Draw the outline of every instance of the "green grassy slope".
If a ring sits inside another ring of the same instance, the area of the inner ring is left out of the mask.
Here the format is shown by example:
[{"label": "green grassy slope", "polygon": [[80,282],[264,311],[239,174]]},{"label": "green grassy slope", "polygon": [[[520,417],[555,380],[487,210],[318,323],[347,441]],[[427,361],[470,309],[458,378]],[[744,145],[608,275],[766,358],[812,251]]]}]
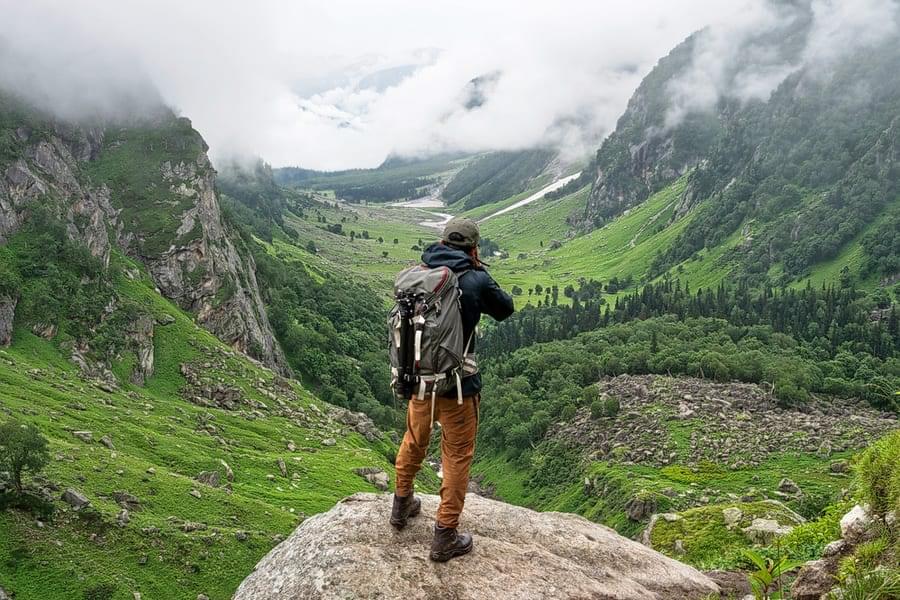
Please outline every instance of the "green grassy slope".
[{"label": "green grassy slope", "polygon": [[[587,187],[560,200],[540,200],[522,209],[485,222],[484,235],[497,241],[511,258],[494,262],[492,272],[498,280],[508,286],[517,285],[526,290],[538,284],[543,286],[576,284],[579,278],[593,278],[606,281],[613,277],[621,279],[631,277],[637,282],[645,275],[655,254],[672,241],[687,221],[683,219],[657,232],[655,228],[664,225],[685,185],[684,178],[654,195],[645,202],[598,230],[567,241],[561,239],[568,229],[565,221],[569,208],[583,202],[588,192]],[[554,240],[562,242],[558,248],[551,247]],[[524,296],[518,300],[523,303],[528,299]]]},{"label": "green grassy slope", "polygon": [[[329,408],[293,382],[286,393],[270,371],[238,355],[193,323],[192,319],[157,294],[145,273],[135,279],[119,278],[116,290],[155,316],[155,372],[143,388],[124,383],[111,393],[83,378],[58,346],[18,326],[11,347],[0,351],[0,408],[8,415],[37,425],[50,441],[52,459],[44,475],[54,484],[59,512],[50,524],[18,511],[0,512],[0,586],[16,593],[16,600],[97,597],[131,600],[135,590],[147,598],[195,599],[198,594],[225,600],[258,560],[283,536],[289,533],[304,517],[330,508],[338,499],[358,491],[373,491],[374,487],[351,471],[354,467],[375,466],[390,472],[394,447],[388,440],[372,443],[326,415]],[[238,411],[193,405],[178,393],[185,384],[180,365],[190,363],[209,381],[239,388],[244,401]],[[89,517],[66,510],[58,496],[69,486],[87,495],[98,512]],[[225,461],[234,472],[233,491],[206,486],[193,480],[200,472],[218,470],[225,484],[225,470],[220,461]],[[120,509],[113,495],[122,490],[139,498],[141,508],[130,511],[130,522],[122,528],[115,523]],[[305,418],[282,416],[281,403],[305,412]],[[82,430],[92,431],[93,441],[86,444],[71,433]],[[113,586],[111,596],[90,596],[101,585]],[[185,532],[185,523],[203,523],[204,529]],[[114,450],[98,443],[103,435],[112,439]],[[284,460],[289,476],[281,475],[277,460]],[[435,480],[425,475],[423,485],[431,490]],[[328,437],[337,441],[333,446],[322,444]]]}]

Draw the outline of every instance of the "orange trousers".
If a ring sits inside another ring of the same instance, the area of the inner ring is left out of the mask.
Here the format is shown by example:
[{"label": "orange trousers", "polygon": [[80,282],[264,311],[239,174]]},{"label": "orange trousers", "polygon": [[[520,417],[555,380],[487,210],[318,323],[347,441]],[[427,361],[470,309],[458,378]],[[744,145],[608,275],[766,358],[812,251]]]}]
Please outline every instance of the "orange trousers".
[{"label": "orange trousers", "polygon": [[[443,479],[440,490],[441,501],[437,514],[437,523],[443,527],[456,528],[463,508],[469,479],[469,472],[474,453],[478,422],[480,395],[464,397],[461,406],[456,397],[438,397],[435,402],[434,417],[441,425],[441,454]],[[427,453],[432,429],[431,414],[431,397],[421,400],[414,398],[409,402],[407,414],[407,429],[396,457],[396,493],[403,498],[413,492],[413,481]]]}]

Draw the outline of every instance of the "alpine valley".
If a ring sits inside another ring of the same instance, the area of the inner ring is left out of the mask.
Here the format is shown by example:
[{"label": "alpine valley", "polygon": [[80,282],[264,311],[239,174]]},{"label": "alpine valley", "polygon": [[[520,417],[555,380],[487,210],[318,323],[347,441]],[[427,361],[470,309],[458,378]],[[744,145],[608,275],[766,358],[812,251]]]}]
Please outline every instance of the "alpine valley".
[{"label": "alpine valley", "polygon": [[[681,92],[710,44],[708,30],[695,33],[662,57],[637,87],[615,127],[592,154],[574,161],[556,147],[389,158],[377,168],[326,172],[295,167],[273,168],[262,159],[209,161],[205,140],[185,117],[162,105],[134,116],[64,120],[29,104],[15,89],[0,92],[0,459],[0,545],[0,599],[231,598],[261,559],[308,518],[311,531],[343,533],[355,505],[377,513],[379,500],[352,494],[393,490],[393,465],[406,414],[391,392],[385,329],[395,273],[414,262],[453,214],[478,220],[490,274],[515,297],[518,312],[502,324],[485,323],[479,350],[485,386],[471,493],[535,510],[575,513],[706,574],[725,598],[899,598],[900,594],[900,81],[900,34],[834,54],[826,61],[807,61],[812,15],[801,11],[781,29],[744,38],[741,53],[791,67],[765,95],[724,94],[706,104],[686,103]],[[439,489],[437,434],[416,490],[428,495]],[[564,555],[571,523],[558,515],[545,515],[554,555]],[[8,452],[22,436],[37,448],[20,481]],[[492,515],[522,510],[479,499],[471,501],[487,538]],[[477,78],[460,100],[462,110],[477,111],[491,96]],[[748,61],[726,67],[721,76],[735,86],[759,65]]]}]

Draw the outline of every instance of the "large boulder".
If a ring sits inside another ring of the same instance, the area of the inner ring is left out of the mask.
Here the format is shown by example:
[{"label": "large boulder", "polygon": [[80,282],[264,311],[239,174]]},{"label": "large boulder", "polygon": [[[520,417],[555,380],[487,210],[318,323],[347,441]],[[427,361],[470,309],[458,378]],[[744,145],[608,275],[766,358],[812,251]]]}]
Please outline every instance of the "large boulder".
[{"label": "large boulder", "polygon": [[501,599],[607,599],[626,600],[699,599],[718,592],[716,584],[700,572],[574,514],[540,513],[469,494],[460,527],[474,535],[474,553],[440,565],[427,560],[438,496],[422,495],[423,511],[400,533],[389,526],[391,495],[355,494],[328,511],[305,521],[293,534],[264,557],[234,595],[234,600],[378,598],[382,600],[402,599],[451,598],[458,600]]},{"label": "large boulder", "polygon": [[873,525],[872,519],[867,506],[855,505],[849,512],[844,515],[840,521],[840,526],[842,539],[851,545],[855,545],[866,541],[871,537]]},{"label": "large boulder", "polygon": [[773,519],[755,518],[748,527],[742,529],[745,535],[751,543],[762,545],[768,545],[774,542],[775,539],[789,533],[793,530],[793,526],[789,525],[781,525],[778,521]]},{"label": "large boulder", "polygon": [[838,569],[839,557],[833,557],[810,561],[803,566],[792,585],[791,596],[793,600],[818,600],[827,594],[837,583],[836,574]]},{"label": "large boulder", "polygon": [[90,506],[91,502],[84,494],[72,488],[68,488],[62,495],[61,499],[76,511],[78,511]]}]

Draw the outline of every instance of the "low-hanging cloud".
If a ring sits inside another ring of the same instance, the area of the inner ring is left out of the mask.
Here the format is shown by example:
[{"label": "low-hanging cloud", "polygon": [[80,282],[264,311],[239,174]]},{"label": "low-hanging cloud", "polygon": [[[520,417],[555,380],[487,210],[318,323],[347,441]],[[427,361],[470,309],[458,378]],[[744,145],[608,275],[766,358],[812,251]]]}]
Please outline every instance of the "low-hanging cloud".
[{"label": "low-hanging cloud", "polygon": [[706,28],[696,35],[689,69],[669,83],[670,107],[666,115],[666,125],[670,128],[680,123],[688,113],[711,110],[724,97],[746,102],[753,100],[767,100],[775,89],[791,74],[803,70],[813,77],[826,75],[837,60],[867,46],[874,46],[897,34],[900,5],[896,0],[815,0],[787,2],[773,0],[747,5],[732,19]]},{"label": "low-hanging cloud", "polygon": [[[692,32],[707,26],[722,33],[709,44],[713,51],[741,31],[777,26],[786,17],[761,0],[722,3],[714,0],[635,0],[624,4],[581,1],[541,2],[462,0],[453,3],[388,0],[378,2],[261,0],[254,3],[206,0],[133,0],[125,3],[102,0],[0,0],[0,86],[67,117],[128,112],[161,100],[192,120],[211,145],[213,157],[258,154],[274,164],[326,169],[375,166],[391,154],[405,155],[553,146],[574,157],[590,151],[615,124],[633,90],[658,59]],[[750,95],[763,96],[786,75],[778,57],[755,56],[758,72],[737,74],[728,82]],[[712,102],[721,91],[719,77],[728,68],[711,64],[683,89],[685,111],[697,98]],[[480,76],[491,76],[479,106],[464,107],[471,80]],[[719,57],[724,65],[736,57],[731,49]],[[855,0],[849,3],[876,6],[879,0]]]}]

